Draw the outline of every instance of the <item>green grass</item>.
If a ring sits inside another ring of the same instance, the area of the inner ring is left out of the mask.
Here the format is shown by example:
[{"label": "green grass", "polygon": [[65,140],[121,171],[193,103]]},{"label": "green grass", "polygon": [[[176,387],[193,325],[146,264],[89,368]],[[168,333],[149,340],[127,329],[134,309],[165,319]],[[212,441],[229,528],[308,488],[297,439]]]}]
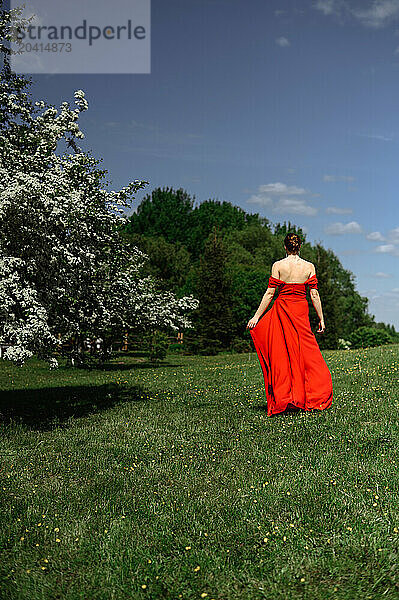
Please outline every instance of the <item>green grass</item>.
[{"label": "green grass", "polygon": [[63,368],[50,372],[45,364],[32,359],[22,369],[0,361],[0,404],[2,441],[0,539],[1,543],[0,598],[37,600],[160,599],[276,600],[399,599],[398,344],[366,350],[323,352],[333,376],[334,396],[332,408],[324,412],[303,412],[267,417],[262,375],[257,355],[221,355],[214,357],[169,356],[161,367],[154,367],[133,356],[117,357],[107,370],[83,371]]}]

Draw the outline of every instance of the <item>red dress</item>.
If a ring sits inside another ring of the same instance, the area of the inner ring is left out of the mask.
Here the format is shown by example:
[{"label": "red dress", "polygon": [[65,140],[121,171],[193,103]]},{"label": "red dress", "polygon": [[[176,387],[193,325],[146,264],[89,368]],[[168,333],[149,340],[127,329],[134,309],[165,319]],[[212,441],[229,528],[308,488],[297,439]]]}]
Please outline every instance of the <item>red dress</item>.
[{"label": "red dress", "polygon": [[306,286],[317,289],[317,279],[315,274],[303,283],[288,283],[270,276],[268,287],[279,287],[279,294],[270,310],[264,314],[250,331],[263,372],[267,402],[267,412],[268,416],[284,411],[288,407],[294,406],[306,410],[318,409],[322,410],[331,407],[333,395],[331,374],[319,348],[318,344],[310,326],[308,303],[306,297]]}]

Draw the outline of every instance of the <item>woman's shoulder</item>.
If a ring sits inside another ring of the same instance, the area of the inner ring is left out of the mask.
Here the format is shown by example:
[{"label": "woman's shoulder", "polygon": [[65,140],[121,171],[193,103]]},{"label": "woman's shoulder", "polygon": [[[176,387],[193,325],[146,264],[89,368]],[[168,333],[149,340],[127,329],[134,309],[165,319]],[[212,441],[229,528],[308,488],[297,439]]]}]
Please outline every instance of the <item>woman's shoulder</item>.
[{"label": "woman's shoulder", "polygon": [[315,265],[311,262],[304,259],[302,259],[304,263],[311,273],[314,274],[315,272]]},{"label": "woman's shoulder", "polygon": [[272,265],[271,270],[272,275],[274,272],[275,276],[278,276],[278,273],[280,269],[280,266],[284,264],[284,263],[283,259],[275,261]]}]

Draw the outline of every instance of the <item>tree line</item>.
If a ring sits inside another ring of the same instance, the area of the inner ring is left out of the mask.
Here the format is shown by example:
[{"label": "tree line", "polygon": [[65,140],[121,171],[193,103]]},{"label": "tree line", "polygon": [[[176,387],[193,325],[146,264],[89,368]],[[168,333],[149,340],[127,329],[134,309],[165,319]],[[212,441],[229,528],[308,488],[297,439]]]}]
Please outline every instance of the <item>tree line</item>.
[{"label": "tree line", "polygon": [[[199,300],[199,305],[192,315],[193,328],[185,337],[187,349],[195,352],[212,353],[226,349],[241,351],[250,350],[252,343],[245,324],[256,310],[265,291],[273,262],[281,259],[284,249],[284,237],[290,230],[298,233],[304,241],[301,250],[301,256],[315,264],[327,327],[325,333],[317,338],[321,348],[330,349],[338,348],[356,338],[359,347],[359,332],[374,329],[374,338],[381,343],[399,340],[399,336],[392,325],[377,323],[368,310],[368,300],[356,291],[354,274],[344,268],[332,249],[326,249],[321,242],[311,245],[302,229],[291,222],[275,223],[257,213],[249,213],[227,201],[209,200],[199,203],[182,188],[159,187],[147,194],[122,228],[121,235],[148,255],[147,272],[159,280],[163,288],[179,296],[191,294]],[[313,331],[317,327],[318,319],[308,294],[310,320]]]}]

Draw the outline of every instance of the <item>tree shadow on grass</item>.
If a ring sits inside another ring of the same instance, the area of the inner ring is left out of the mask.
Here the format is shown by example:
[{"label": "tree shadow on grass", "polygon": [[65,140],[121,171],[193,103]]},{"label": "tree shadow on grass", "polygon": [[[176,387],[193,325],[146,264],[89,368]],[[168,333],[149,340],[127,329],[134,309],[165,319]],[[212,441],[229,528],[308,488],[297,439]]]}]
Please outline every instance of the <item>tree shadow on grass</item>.
[{"label": "tree shadow on grass", "polygon": [[[103,372],[124,371],[151,368],[168,368],[170,367],[177,368],[185,366],[180,364],[161,361],[157,362],[152,362],[143,358],[139,357],[137,361],[138,362],[126,361],[124,356],[123,358],[116,358],[103,364],[97,363],[95,362],[82,364],[75,367],[65,364],[61,364],[58,369],[59,372],[64,371],[69,372],[73,369],[77,369],[79,371],[98,371]],[[137,359],[137,355],[133,357]]]},{"label": "tree shadow on grass", "polygon": [[150,402],[150,394],[141,386],[121,386],[114,383],[108,383],[103,385],[93,386],[66,386],[49,388],[23,389],[4,391],[0,391],[0,423],[6,424],[17,423],[38,431],[48,431],[60,426],[69,426],[68,420],[100,412],[121,403],[134,402]]},{"label": "tree shadow on grass", "polygon": [[104,364],[101,368],[96,367],[95,370],[110,371],[124,371],[137,369],[150,368],[164,368],[171,367],[175,368],[182,367],[183,365],[172,363],[168,363],[160,361],[159,363],[153,363],[149,361],[142,361],[144,362],[130,363],[118,362],[112,363],[108,363]]}]

